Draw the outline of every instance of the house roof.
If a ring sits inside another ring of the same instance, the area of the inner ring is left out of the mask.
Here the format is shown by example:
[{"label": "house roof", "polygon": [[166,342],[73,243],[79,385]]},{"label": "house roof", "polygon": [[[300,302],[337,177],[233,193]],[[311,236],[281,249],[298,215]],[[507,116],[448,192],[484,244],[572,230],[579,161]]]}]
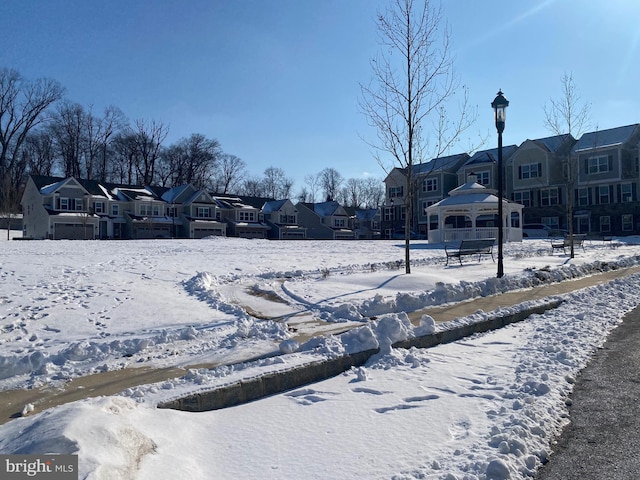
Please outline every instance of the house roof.
[{"label": "house roof", "polygon": [[373,209],[356,209],[355,212],[355,217],[359,220],[364,221],[373,220],[377,214],[379,209],[375,208],[371,208]]},{"label": "house roof", "polygon": [[190,184],[186,184],[170,188],[160,195],[163,200],[168,203],[175,202],[177,198],[187,190],[187,189],[192,188]]},{"label": "house roof", "polygon": [[612,147],[621,145],[630,141],[632,137],[638,130],[640,124],[633,124],[631,125],[593,132],[585,133],[574,146],[572,150],[575,154],[576,153],[596,148]]},{"label": "house roof", "polygon": [[[139,189],[144,188],[139,186],[121,185],[105,182],[99,182],[95,180],[87,180],[75,179],[91,196],[101,196],[111,200],[115,200],[119,197],[118,192],[122,189]],[[36,175],[30,175],[30,177],[41,193],[47,195],[51,194],[64,185],[71,177],[60,177]]]},{"label": "house roof", "polygon": [[537,139],[532,140],[537,143],[542,145],[545,149],[552,153],[556,153],[567,139],[567,137],[574,138],[569,134],[565,134],[563,135],[559,135]]},{"label": "house roof", "polygon": [[281,209],[283,205],[287,202],[286,198],[285,200],[274,200],[265,202],[263,206],[262,207],[262,211],[265,213],[270,213],[275,212]]},{"label": "house roof", "polygon": [[117,188],[117,191],[121,194],[127,199],[134,201],[151,201],[158,200],[158,197],[150,190],[144,187],[132,188]]},{"label": "house roof", "polygon": [[326,201],[328,202],[317,203],[313,204],[313,210],[319,215],[323,217],[334,215],[336,211],[340,208],[340,204],[334,201]]},{"label": "house roof", "polygon": [[[498,148],[494,148],[492,149],[484,150],[476,152],[468,161],[464,163],[464,167],[465,166],[484,163],[496,163],[498,156]],[[515,145],[510,145],[508,146],[503,146],[503,159],[506,160],[519,148]]]},{"label": "house roof", "polygon": [[415,174],[428,173],[452,170],[457,170],[458,164],[470,156],[466,153],[458,154],[435,158],[425,163],[418,164],[413,166],[413,170]]}]

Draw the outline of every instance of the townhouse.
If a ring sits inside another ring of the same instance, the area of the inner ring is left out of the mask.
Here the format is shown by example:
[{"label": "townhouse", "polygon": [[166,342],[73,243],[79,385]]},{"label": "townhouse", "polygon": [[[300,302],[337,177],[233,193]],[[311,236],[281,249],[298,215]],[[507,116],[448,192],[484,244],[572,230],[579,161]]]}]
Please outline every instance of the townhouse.
[{"label": "townhouse", "polygon": [[21,202],[23,211],[23,237],[33,239],[128,239],[201,238],[211,236],[230,236],[248,238],[288,240],[297,239],[353,239],[356,235],[352,226],[357,225],[362,238],[379,238],[376,220],[376,212],[356,210],[350,213],[336,202],[294,205],[289,199],[280,200],[215,194],[188,184],[169,188],[162,187],[121,185],[66,178],[31,175],[27,181]]},{"label": "townhouse", "polygon": [[[569,229],[568,219],[572,217],[573,231],[581,233],[611,235],[640,234],[640,205],[638,195],[640,179],[639,147],[640,143],[640,123],[626,126],[586,133],[576,140],[569,134],[524,141],[520,146],[512,145],[503,147],[504,191],[507,200],[523,205],[523,223],[543,223],[554,229]],[[470,157],[464,154],[434,159],[424,164],[414,165],[414,202],[411,228],[425,234],[429,229],[427,222],[438,218],[426,215],[426,208],[447,197],[447,193],[453,189],[450,179],[455,178],[456,185],[464,185],[472,177],[477,184],[497,190],[497,148],[478,151]],[[385,179],[386,196],[382,211],[382,223],[383,238],[389,238],[394,229],[403,228],[407,207],[406,202],[407,178],[405,169],[394,168]]]}]

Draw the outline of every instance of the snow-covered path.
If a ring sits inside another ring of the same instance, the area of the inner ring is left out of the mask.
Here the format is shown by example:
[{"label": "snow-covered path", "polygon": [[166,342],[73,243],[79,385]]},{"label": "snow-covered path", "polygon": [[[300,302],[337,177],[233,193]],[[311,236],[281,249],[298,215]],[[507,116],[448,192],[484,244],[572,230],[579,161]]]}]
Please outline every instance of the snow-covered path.
[{"label": "snow-covered path", "polygon": [[7,242],[0,255],[0,377],[0,389],[58,383],[86,373],[138,365],[169,366],[276,348],[292,336],[285,323],[255,319],[234,302],[245,297],[247,284],[262,294],[253,295],[266,316],[277,316],[283,302],[274,302],[270,288],[295,309],[304,307],[327,323],[357,322],[363,326],[341,339],[333,337],[311,341],[296,352],[275,358],[209,370],[192,370],[183,378],[127,390],[121,395],[75,402],[0,426],[0,452],[38,453],[45,450],[79,454],[81,478],[404,478],[453,479],[526,478],[549,453],[549,441],[566,422],[566,398],[576,374],[624,314],[638,304],[639,274],[568,295],[560,308],[505,329],[427,350],[385,350],[364,367],[326,381],[246,405],[199,415],[155,409],[155,404],[166,399],[348,350],[358,343],[385,345],[391,337],[413,334],[403,311],[505,291],[638,263],[639,246],[624,241],[616,249],[594,241],[573,260],[551,252],[544,240],[505,246],[506,278],[497,282],[492,261],[446,267],[439,248],[416,248],[412,253],[416,263],[410,277],[391,267],[403,254],[395,242],[271,242],[217,239],[183,242]]}]

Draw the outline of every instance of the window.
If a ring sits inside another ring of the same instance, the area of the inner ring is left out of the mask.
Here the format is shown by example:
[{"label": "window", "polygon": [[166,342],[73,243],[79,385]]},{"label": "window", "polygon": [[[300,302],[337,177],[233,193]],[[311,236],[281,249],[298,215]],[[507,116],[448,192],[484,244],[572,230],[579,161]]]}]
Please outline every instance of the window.
[{"label": "window", "polygon": [[476,183],[477,183],[484,186],[488,186],[490,183],[490,173],[489,171],[486,171],[482,172],[476,173],[476,177],[477,177]]},{"label": "window", "polygon": [[531,164],[521,165],[519,168],[519,179],[526,179],[537,178],[541,176],[541,163]]},{"label": "window", "polygon": [[541,206],[550,206],[559,205],[559,194],[557,186],[556,188],[543,189],[540,191],[541,195]]},{"label": "window", "polygon": [[295,225],[296,223],[296,217],[295,215],[291,215],[281,214],[280,217],[279,223],[282,224]]},{"label": "window", "polygon": [[633,229],[633,215],[631,214],[625,214],[627,215],[622,215],[622,230],[625,231],[632,231]]},{"label": "window", "polygon": [[334,227],[337,228],[344,228],[346,225],[346,219],[342,218],[334,218]]},{"label": "window", "polygon": [[514,201],[521,204],[526,207],[530,207],[532,206],[531,201],[531,196],[529,191],[525,191],[521,192],[515,192],[513,193],[513,197]]},{"label": "window", "polygon": [[61,197],[59,200],[59,210],[66,211],[83,211],[84,207],[83,200],[81,199]]},{"label": "window", "polygon": [[428,178],[423,181],[422,190],[424,192],[434,192],[438,190],[438,183],[437,178]]},{"label": "window", "polygon": [[611,221],[609,216],[601,216],[599,217],[600,227],[600,232],[610,232],[611,230]]},{"label": "window", "polygon": [[254,222],[255,220],[255,212],[253,211],[246,211],[242,210],[240,211],[239,212],[239,221],[244,222]]},{"label": "window", "polygon": [[384,221],[392,221],[394,217],[393,211],[393,207],[385,207],[384,210]]},{"label": "window", "polygon": [[118,216],[119,214],[119,205],[117,204],[113,204],[112,207],[112,215],[114,216]]},{"label": "window", "polygon": [[612,170],[612,158],[609,156],[600,156],[596,157],[591,157],[586,160],[586,173],[591,174],[605,173]]},{"label": "window", "polygon": [[609,186],[599,186],[598,188],[597,186],[598,198],[598,203],[601,204],[609,204],[610,202],[610,193]]},{"label": "window", "polygon": [[634,201],[633,194],[633,188],[632,184],[623,184],[620,186],[621,192],[621,201],[624,202],[630,202]]},{"label": "window", "polygon": [[403,186],[400,186],[396,187],[390,187],[389,190],[389,197],[403,197]]},{"label": "window", "polygon": [[197,218],[211,218],[211,208],[209,207],[197,207]]},{"label": "window", "polygon": [[167,216],[171,218],[177,218],[178,214],[177,213],[177,208],[173,206],[167,208]]},{"label": "window", "polygon": [[104,213],[105,211],[105,207],[104,202],[94,202],[94,212],[97,213]]},{"label": "window", "polygon": [[582,189],[578,189],[577,202],[578,206],[588,206],[589,204],[589,190],[586,188],[580,188]]},{"label": "window", "polygon": [[143,216],[159,216],[159,212],[160,210],[158,205],[146,204],[141,204],[140,207],[140,215]]}]

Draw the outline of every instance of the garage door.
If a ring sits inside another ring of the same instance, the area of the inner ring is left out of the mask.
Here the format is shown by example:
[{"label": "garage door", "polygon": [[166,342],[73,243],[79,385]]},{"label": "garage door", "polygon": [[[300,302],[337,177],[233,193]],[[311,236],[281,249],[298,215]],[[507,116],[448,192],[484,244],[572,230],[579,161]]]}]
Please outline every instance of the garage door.
[{"label": "garage door", "polygon": [[223,236],[224,234],[221,228],[213,229],[199,229],[197,228],[193,230],[193,238],[198,239],[199,239],[210,236]]},{"label": "garage door", "polygon": [[74,240],[93,239],[93,225],[74,224],[64,223],[56,223],[54,226],[54,239],[69,239]]}]

